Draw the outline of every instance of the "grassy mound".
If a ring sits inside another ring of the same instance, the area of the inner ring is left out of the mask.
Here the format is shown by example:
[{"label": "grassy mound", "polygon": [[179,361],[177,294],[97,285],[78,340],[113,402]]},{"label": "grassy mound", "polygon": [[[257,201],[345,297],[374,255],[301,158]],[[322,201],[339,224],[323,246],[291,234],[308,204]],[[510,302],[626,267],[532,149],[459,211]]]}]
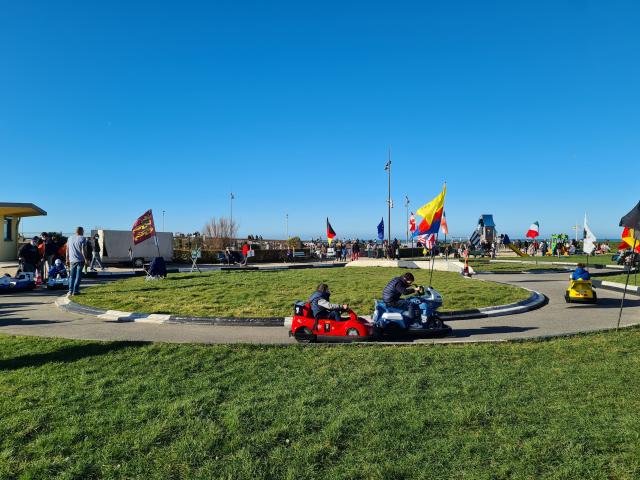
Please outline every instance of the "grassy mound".
[{"label": "grassy mound", "polygon": [[456,478],[495,478],[632,479],[640,476],[640,331],[626,330],[620,333],[597,334],[542,342],[453,346],[345,346],[331,347],[201,346],[133,343],[104,343],[0,336],[0,478],[210,479],[313,478],[319,479]]},{"label": "grassy mound", "polygon": [[[338,303],[347,303],[357,312],[363,315],[371,313],[374,299],[379,298],[386,283],[394,276],[404,273],[404,269],[373,267],[369,268],[343,268],[296,270],[264,272],[208,272],[201,274],[172,274],[164,281],[146,282],[141,278],[127,279],[84,289],[83,295],[73,298],[79,303],[102,308],[151,313],[167,313],[195,316],[277,317],[290,315],[294,301],[307,299],[320,282],[328,283],[332,292],[331,301]],[[444,310],[458,310],[510,303],[528,298],[530,292],[513,286],[468,280],[455,273],[443,272],[433,272],[433,286],[441,292],[444,298]],[[423,270],[412,270],[418,284],[428,285],[429,273]]]}]

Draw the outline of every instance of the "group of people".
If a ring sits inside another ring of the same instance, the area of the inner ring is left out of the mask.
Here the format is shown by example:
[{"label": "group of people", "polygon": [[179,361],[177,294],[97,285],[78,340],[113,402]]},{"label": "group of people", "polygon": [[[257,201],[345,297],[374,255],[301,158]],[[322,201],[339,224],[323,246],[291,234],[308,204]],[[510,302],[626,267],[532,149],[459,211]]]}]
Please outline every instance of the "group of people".
[{"label": "group of people", "polygon": [[400,242],[396,238],[390,243],[385,239],[381,244],[372,240],[348,240],[334,239],[330,245],[324,240],[318,239],[310,242],[305,242],[305,247],[309,248],[313,256],[321,260],[325,260],[331,258],[335,261],[357,261],[362,255],[371,258],[376,258],[399,259],[400,253]]},{"label": "group of people", "polygon": [[88,238],[84,237],[84,231],[82,227],[78,227],[74,235],[66,239],[58,235],[50,235],[46,232],[42,232],[39,236],[34,236],[20,248],[18,253],[19,271],[35,273],[40,273],[44,282],[48,278],[69,278],[69,293],[73,295],[79,293],[80,280],[82,272],[94,271],[98,268],[104,270],[101,259],[101,250],[98,233]]}]

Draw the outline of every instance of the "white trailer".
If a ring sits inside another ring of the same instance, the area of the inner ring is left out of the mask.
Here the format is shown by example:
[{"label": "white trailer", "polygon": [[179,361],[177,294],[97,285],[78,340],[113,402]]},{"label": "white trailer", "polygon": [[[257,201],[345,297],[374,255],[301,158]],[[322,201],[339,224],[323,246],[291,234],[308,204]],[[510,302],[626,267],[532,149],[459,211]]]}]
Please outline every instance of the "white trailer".
[{"label": "white trailer", "polygon": [[[154,238],[152,237],[134,246],[132,231],[106,230],[101,229],[96,231],[92,231],[92,236],[98,233],[101,251],[102,263],[107,264],[129,263],[133,260],[135,266],[140,267],[145,263],[158,256],[158,250]],[[160,254],[167,263],[173,260],[173,232],[158,232],[157,237]],[[130,257],[129,251],[130,247],[132,252]]]}]

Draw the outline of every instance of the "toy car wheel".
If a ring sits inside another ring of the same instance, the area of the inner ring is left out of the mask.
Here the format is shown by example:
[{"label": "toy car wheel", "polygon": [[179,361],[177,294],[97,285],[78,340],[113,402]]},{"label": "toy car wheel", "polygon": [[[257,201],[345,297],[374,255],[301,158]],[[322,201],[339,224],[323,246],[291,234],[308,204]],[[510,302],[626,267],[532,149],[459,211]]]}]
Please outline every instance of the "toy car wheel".
[{"label": "toy car wheel", "polygon": [[570,297],[568,292],[566,292],[564,297],[566,302],[567,303],[571,303]]},{"label": "toy car wheel", "polygon": [[595,291],[593,293],[592,303],[597,303],[597,295]]},{"label": "toy car wheel", "polygon": [[355,328],[349,328],[346,332],[347,336],[360,336],[360,335],[357,329]]},{"label": "toy car wheel", "polygon": [[315,341],[315,336],[312,332],[308,327],[304,326],[297,329],[294,334],[294,338],[300,343],[310,343]]},{"label": "toy car wheel", "polygon": [[402,335],[403,331],[402,327],[400,327],[397,323],[393,322],[385,326],[383,331],[384,335],[394,338],[396,337],[400,337]]}]

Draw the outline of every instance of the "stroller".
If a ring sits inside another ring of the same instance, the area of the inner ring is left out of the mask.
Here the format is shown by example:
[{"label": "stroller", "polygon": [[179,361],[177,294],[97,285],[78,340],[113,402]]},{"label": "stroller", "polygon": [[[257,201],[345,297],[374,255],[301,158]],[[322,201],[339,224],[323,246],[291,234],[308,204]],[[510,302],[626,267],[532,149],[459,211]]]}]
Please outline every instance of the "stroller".
[{"label": "stroller", "polygon": [[148,269],[145,269],[146,274],[145,281],[154,280],[158,280],[166,278],[167,274],[166,265],[165,261],[163,257],[156,257],[151,260]]}]

